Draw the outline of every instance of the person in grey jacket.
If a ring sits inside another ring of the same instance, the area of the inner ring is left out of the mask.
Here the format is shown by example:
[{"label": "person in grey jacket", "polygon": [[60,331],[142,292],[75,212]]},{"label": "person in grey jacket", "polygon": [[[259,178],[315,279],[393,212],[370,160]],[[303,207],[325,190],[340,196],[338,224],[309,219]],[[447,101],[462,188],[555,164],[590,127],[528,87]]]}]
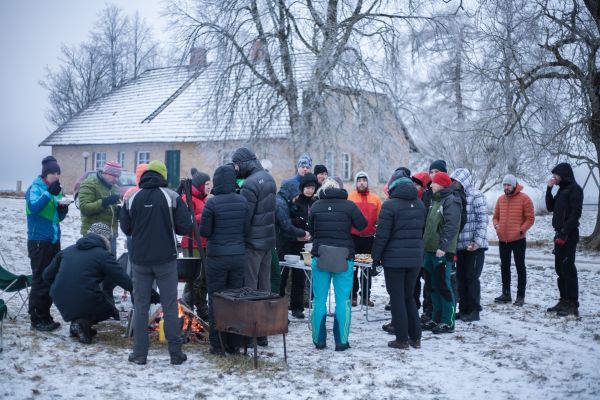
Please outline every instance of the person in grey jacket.
[{"label": "person in grey jacket", "polygon": [[460,232],[457,245],[457,270],[456,275],[458,286],[459,307],[460,312],[457,317],[466,322],[478,321],[480,318],[479,314],[481,310],[481,295],[480,278],[488,245],[487,237],[488,215],[487,201],[484,195],[473,186],[471,173],[466,168],[458,168],[451,175],[454,183],[460,185],[466,197],[466,219],[464,223],[464,227]]}]

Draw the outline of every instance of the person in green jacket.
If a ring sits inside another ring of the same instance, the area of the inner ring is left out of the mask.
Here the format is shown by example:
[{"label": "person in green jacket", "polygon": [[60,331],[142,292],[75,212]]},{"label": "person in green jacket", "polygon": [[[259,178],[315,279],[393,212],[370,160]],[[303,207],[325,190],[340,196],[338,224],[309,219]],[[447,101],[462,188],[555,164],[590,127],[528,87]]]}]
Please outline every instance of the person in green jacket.
[{"label": "person in green jacket", "polygon": [[462,204],[460,198],[451,186],[452,182],[450,177],[445,172],[437,172],[433,178],[431,186],[433,194],[431,206],[427,218],[424,235],[424,267],[431,277],[432,290],[431,294],[433,306],[433,319],[422,325],[423,329],[430,330],[435,334],[450,333],[454,331],[455,316],[454,314],[455,294],[452,288],[451,279],[451,273],[454,255],[456,250],[461,218]]},{"label": "person in green jacket", "polygon": [[[116,257],[117,253],[116,248],[116,243],[119,227],[118,222],[120,194],[119,189],[116,184],[121,174],[122,169],[120,163],[113,161],[107,161],[102,170],[87,178],[80,186],[79,197],[81,217],[81,232],[82,236],[86,235],[91,226],[95,223],[103,223],[111,228],[112,234],[110,252]],[[108,275],[102,283],[102,289],[104,294],[110,302],[114,304],[113,291],[116,285]]]}]

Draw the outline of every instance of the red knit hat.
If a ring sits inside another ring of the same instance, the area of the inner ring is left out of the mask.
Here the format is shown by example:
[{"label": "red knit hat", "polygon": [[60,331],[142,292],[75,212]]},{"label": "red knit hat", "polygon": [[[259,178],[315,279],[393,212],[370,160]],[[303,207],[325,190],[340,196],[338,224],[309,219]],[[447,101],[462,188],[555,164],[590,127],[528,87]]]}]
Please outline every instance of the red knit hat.
[{"label": "red knit hat", "polygon": [[432,180],[432,183],[435,183],[440,185],[445,188],[451,186],[452,182],[452,181],[448,174],[444,172],[436,172]]},{"label": "red knit hat", "polygon": [[111,175],[117,178],[121,176],[122,167],[118,162],[114,161],[107,161],[104,166],[102,172],[105,174]]}]

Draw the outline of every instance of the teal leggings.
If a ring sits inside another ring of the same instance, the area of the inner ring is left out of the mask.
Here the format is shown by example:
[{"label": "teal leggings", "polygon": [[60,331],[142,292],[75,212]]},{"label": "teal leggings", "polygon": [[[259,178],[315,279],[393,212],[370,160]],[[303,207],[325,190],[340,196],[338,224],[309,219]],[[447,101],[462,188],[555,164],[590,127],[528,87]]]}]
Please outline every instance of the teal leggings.
[{"label": "teal leggings", "polygon": [[311,314],[312,336],[314,344],[326,344],[326,329],[327,301],[331,281],[333,280],[334,291],[335,295],[335,310],[333,331],[336,344],[347,344],[350,329],[351,317],[351,310],[350,295],[353,284],[353,272],[354,260],[348,260],[348,269],[344,272],[335,273],[323,271],[316,266],[318,257],[313,257],[312,262],[312,286],[314,297],[313,304],[313,309]]},{"label": "teal leggings", "polygon": [[455,295],[451,281],[452,260],[445,257],[436,257],[435,253],[425,252],[424,261],[424,267],[431,276],[431,294],[433,309],[433,313],[434,319],[441,314],[441,321],[434,321],[444,323],[451,327],[454,327],[455,319]]}]

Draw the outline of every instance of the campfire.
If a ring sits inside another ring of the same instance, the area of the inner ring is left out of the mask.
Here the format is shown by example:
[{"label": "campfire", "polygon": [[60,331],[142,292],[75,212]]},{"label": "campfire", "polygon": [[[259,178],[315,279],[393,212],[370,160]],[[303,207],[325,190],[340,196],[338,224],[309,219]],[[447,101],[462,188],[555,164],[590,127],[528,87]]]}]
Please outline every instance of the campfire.
[{"label": "campfire", "polygon": [[[180,323],[181,335],[184,343],[192,342],[195,343],[199,343],[208,341],[209,327],[208,323],[200,318],[186,305],[180,300],[178,302],[178,314]],[[158,334],[159,341],[164,341],[164,331],[162,330],[163,312],[162,307],[160,307],[150,316],[149,329],[152,333]]]}]

